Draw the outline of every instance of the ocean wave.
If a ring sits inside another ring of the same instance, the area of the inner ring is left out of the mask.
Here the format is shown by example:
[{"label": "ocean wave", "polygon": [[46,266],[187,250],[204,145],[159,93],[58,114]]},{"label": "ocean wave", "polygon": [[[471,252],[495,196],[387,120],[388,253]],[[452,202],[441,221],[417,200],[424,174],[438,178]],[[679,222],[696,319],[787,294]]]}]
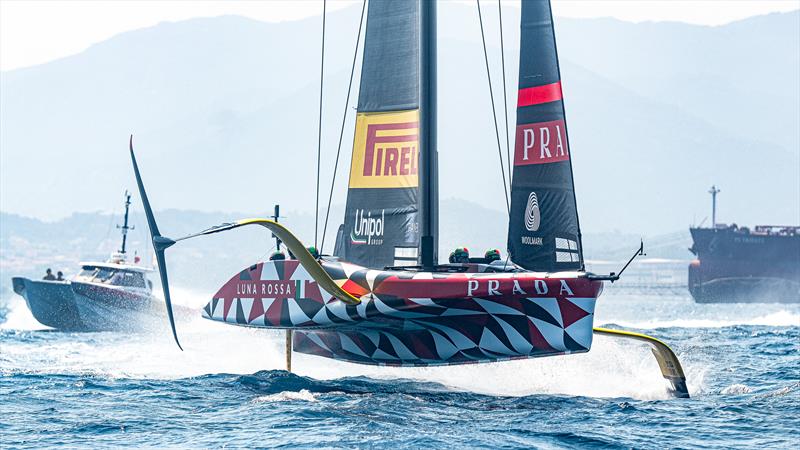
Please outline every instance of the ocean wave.
[{"label": "ocean wave", "polygon": [[[343,390],[343,385],[318,384],[347,378],[347,392],[392,392],[399,380],[406,379],[418,383],[432,383],[422,390],[449,390],[491,395],[523,397],[529,395],[571,395],[609,398],[664,399],[669,398],[657,364],[645,346],[627,345],[608,339],[597,339],[590,353],[463,366],[405,368],[358,365],[295,353],[293,365],[296,373],[282,379],[280,375],[284,366],[283,337],[280,333],[220,325],[209,328],[193,325],[180,330],[185,351],[178,351],[166,330],[163,335],[126,335],[114,333],[2,332],[3,350],[0,360],[4,374],[67,374],[115,379],[147,379],[168,380],[217,374],[241,374],[238,383],[262,395],[306,389],[312,392]],[[702,376],[696,376],[688,382],[692,393],[699,388]],[[270,377],[248,375],[269,372]],[[297,376],[307,377],[311,381],[298,379]]]},{"label": "ocean wave", "polygon": [[788,395],[799,390],[800,390],[800,382],[795,382],[787,386],[784,386],[774,390],[768,392],[761,395],[762,398],[780,397]]},{"label": "ocean wave", "polygon": [[0,321],[0,330],[16,330],[20,331],[41,330],[46,330],[51,328],[40,323],[35,319],[25,303],[23,298],[17,296],[13,296],[5,299],[0,307],[3,311],[2,317]]},{"label": "ocean wave", "polygon": [[299,391],[285,391],[273,394],[257,397],[252,401],[256,403],[267,403],[291,401],[296,401],[317,402],[317,396],[320,394],[315,394],[306,389],[303,389]]},{"label": "ocean wave", "polygon": [[751,393],[752,389],[746,385],[742,384],[734,384],[723,388],[720,392],[721,395],[739,395]]},{"label": "ocean wave", "polygon": [[745,317],[741,318],[723,319],[699,318],[663,319],[653,319],[641,321],[619,320],[603,320],[607,324],[613,324],[625,327],[641,329],[676,328],[720,328],[736,326],[760,326],[783,327],[800,326],[800,314],[792,311],[782,310],[767,314],[749,318]]}]

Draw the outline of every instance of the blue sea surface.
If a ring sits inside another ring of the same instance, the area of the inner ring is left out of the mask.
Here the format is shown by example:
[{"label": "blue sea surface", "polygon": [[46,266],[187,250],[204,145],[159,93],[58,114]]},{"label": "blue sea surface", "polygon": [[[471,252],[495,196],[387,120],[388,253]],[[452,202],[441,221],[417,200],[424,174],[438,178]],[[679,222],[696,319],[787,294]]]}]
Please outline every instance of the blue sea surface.
[{"label": "blue sea surface", "polygon": [[761,304],[745,305],[696,305],[685,293],[626,293],[624,289],[608,289],[598,302],[596,324],[647,332],[669,343],[679,356],[687,374],[692,399],[670,399],[656,363],[645,347],[598,336],[590,353],[492,364],[435,368],[385,368],[354,365],[295,354],[293,374],[283,370],[283,336],[277,332],[239,328],[198,319],[178,327],[186,352],[178,351],[166,330],[156,334],[66,333],[42,329],[28,313],[22,301],[9,296],[0,302],[0,448],[82,447],[99,448],[138,447],[206,448],[210,447],[549,448],[798,448],[800,433],[800,305]]}]

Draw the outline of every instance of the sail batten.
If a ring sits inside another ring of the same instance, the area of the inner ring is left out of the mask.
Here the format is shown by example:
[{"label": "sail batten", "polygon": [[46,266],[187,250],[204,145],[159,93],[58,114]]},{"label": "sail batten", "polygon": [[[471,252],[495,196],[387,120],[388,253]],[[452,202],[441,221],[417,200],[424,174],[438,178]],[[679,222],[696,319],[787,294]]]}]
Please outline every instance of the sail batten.
[{"label": "sail batten", "polygon": [[512,261],[529,270],[552,272],[581,269],[583,261],[571,165],[571,150],[568,140],[561,82],[550,3],[538,0],[522,0],[519,82],[512,188],[508,246]]}]

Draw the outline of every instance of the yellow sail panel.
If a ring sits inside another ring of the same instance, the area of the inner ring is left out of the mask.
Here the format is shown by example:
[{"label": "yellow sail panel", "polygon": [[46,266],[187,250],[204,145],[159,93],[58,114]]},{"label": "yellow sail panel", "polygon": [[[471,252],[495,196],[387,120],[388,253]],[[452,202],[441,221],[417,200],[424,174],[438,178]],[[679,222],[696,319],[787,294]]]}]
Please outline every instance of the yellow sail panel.
[{"label": "yellow sail panel", "polygon": [[419,134],[419,111],[415,110],[369,113],[358,113],[357,117],[349,184],[349,188],[418,188]]}]

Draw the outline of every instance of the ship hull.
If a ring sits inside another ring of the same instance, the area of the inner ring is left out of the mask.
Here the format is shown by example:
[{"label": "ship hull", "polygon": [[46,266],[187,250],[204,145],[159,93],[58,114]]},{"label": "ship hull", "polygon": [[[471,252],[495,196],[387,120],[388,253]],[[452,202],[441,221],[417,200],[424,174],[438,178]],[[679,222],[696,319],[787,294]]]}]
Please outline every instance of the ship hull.
[{"label": "ship hull", "polygon": [[694,241],[691,251],[697,255],[697,259],[690,264],[688,276],[689,291],[696,302],[701,303],[800,303],[800,235],[753,234],[734,228],[703,229],[695,228],[690,230]]},{"label": "ship hull", "polygon": [[[696,282],[691,284],[689,289],[692,296],[697,303],[796,303],[800,302],[800,283],[780,278],[758,277],[734,277],[726,278],[718,277],[702,283]],[[690,280],[698,275],[691,275],[694,268],[690,266]]]},{"label": "ship hull", "polygon": [[161,325],[160,321],[156,324],[153,319],[158,315],[163,316],[164,310],[151,294],[147,294],[127,291],[119,288],[103,286],[91,283],[72,282],[72,289],[75,299],[75,305],[83,322],[91,325],[93,331],[126,331],[130,332],[145,331]]},{"label": "ship hull", "polygon": [[241,326],[294,329],[293,349],[298,352],[357,363],[393,366],[428,366],[487,362],[585,352],[591,348],[595,302],[602,289],[602,283],[576,274],[560,276],[522,272],[512,273],[439,273],[366,269],[344,263],[322,262],[323,268],[344,290],[361,299],[358,305],[346,305],[321,289],[297,261],[287,260],[256,264],[236,275],[217,292],[204,310],[204,317]]},{"label": "ship hull", "polygon": [[27,306],[36,320],[43,325],[65,331],[89,331],[92,329],[84,323],[80,316],[71,287],[69,282],[38,280],[32,280],[21,277],[12,277],[13,291],[24,298]]},{"label": "ship hull", "polygon": [[90,283],[33,280],[15,276],[12,280],[14,291],[24,298],[29,309],[36,320],[42,324],[63,331],[75,332],[116,331],[139,332],[158,327],[160,322],[156,323],[152,318],[164,316],[164,306],[150,295],[134,293],[117,288],[102,286]]}]

